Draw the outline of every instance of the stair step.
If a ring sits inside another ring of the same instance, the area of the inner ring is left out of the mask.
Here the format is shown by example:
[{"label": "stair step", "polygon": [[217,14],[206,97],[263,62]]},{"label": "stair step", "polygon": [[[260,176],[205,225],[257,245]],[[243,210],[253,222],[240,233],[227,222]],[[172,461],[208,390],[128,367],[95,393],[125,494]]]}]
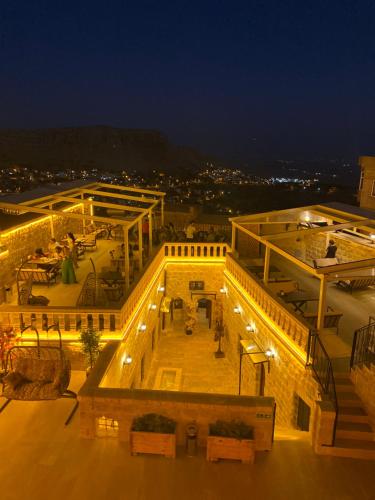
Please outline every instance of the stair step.
[{"label": "stair step", "polygon": [[341,438],[355,440],[374,441],[374,434],[371,427],[368,423],[352,422],[338,421],[337,425],[336,436],[337,438]]},{"label": "stair step", "polygon": [[321,450],[322,454],[327,455],[342,457],[362,459],[371,460],[375,460],[375,441],[368,441],[336,438],[335,442],[335,446],[331,447],[322,447]]},{"label": "stair step", "polygon": [[[335,386],[336,392],[355,392],[355,388],[354,388],[353,384],[349,383],[347,384],[343,381],[338,381],[340,382],[335,381]],[[345,383],[342,383],[343,382]]]},{"label": "stair step", "polygon": [[[369,423],[370,421],[369,417],[365,412],[361,413],[354,414],[348,413],[344,413],[342,412],[343,408],[339,408],[338,418],[338,422],[350,422],[365,423]],[[362,408],[353,406],[351,407],[344,408],[346,409],[349,408],[355,410],[362,410]]]},{"label": "stair step", "polygon": [[346,392],[348,391],[342,392],[338,391],[337,394],[338,405],[339,407],[344,406],[362,406],[362,402],[358,395],[354,392]]}]

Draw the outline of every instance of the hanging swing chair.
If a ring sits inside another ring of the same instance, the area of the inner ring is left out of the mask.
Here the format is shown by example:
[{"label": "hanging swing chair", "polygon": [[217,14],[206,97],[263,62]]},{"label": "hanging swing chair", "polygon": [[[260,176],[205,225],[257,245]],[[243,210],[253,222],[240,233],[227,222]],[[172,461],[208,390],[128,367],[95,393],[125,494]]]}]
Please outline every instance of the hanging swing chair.
[{"label": "hanging swing chair", "polygon": [[[29,346],[15,346],[10,349],[7,354],[5,369],[5,374],[2,379],[3,390],[2,394],[7,400],[0,409],[0,413],[12,400],[30,401],[55,400],[61,398],[68,398],[77,399],[77,395],[68,389],[71,373],[70,360],[66,358],[62,345],[61,333],[58,324],[48,326],[47,332],[53,328],[59,334],[59,346],[41,346],[37,328],[32,325],[27,326],[21,330],[21,335],[26,330],[30,328],[36,333],[37,345]],[[79,405],[77,400],[65,423],[68,426]]]}]

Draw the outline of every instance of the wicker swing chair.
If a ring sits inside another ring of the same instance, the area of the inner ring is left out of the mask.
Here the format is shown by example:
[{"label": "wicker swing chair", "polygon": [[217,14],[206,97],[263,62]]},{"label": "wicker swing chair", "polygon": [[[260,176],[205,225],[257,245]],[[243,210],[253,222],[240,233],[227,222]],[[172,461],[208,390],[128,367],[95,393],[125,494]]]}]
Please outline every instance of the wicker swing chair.
[{"label": "wicker swing chair", "polygon": [[[31,401],[54,400],[60,398],[70,398],[77,399],[77,395],[68,389],[71,372],[70,362],[66,357],[62,347],[61,333],[58,325],[51,325],[47,330],[54,328],[59,334],[59,346],[41,346],[38,331],[32,324],[22,329],[21,333],[30,328],[36,333],[37,341],[37,346],[15,346],[10,349],[7,354],[5,369],[5,375],[2,380],[3,388],[2,396],[8,399],[0,409],[0,413],[12,400]],[[77,400],[65,423],[68,426],[78,406]]]}]

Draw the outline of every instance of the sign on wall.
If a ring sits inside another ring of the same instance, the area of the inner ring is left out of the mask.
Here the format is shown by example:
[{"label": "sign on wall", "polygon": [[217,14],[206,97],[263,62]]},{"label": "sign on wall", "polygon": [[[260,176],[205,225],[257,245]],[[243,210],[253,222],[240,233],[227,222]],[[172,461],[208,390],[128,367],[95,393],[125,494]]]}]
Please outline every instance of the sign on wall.
[{"label": "sign on wall", "polygon": [[204,281],[190,281],[189,284],[189,290],[204,290]]}]

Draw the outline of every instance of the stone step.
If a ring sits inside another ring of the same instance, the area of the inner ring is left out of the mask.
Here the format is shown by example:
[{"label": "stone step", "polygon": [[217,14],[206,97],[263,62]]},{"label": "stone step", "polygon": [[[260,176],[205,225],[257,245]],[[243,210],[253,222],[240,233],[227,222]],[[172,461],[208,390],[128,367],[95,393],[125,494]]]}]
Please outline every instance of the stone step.
[{"label": "stone step", "polygon": [[336,438],[352,439],[357,440],[374,441],[374,434],[370,425],[367,423],[356,422],[338,421],[336,431]]},{"label": "stone step", "polygon": [[344,406],[362,406],[362,402],[358,395],[354,392],[350,392],[346,391],[340,392],[340,390],[337,394],[338,405],[339,407]]},{"label": "stone step", "polygon": [[365,409],[361,406],[343,406],[339,408],[338,417],[338,422],[356,422],[369,423],[369,417]]},{"label": "stone step", "polygon": [[375,441],[370,441],[356,440],[348,439],[336,438],[335,442],[335,446],[331,447],[321,447],[325,449],[322,450],[324,454],[333,456],[342,457],[362,459],[375,460]]}]

